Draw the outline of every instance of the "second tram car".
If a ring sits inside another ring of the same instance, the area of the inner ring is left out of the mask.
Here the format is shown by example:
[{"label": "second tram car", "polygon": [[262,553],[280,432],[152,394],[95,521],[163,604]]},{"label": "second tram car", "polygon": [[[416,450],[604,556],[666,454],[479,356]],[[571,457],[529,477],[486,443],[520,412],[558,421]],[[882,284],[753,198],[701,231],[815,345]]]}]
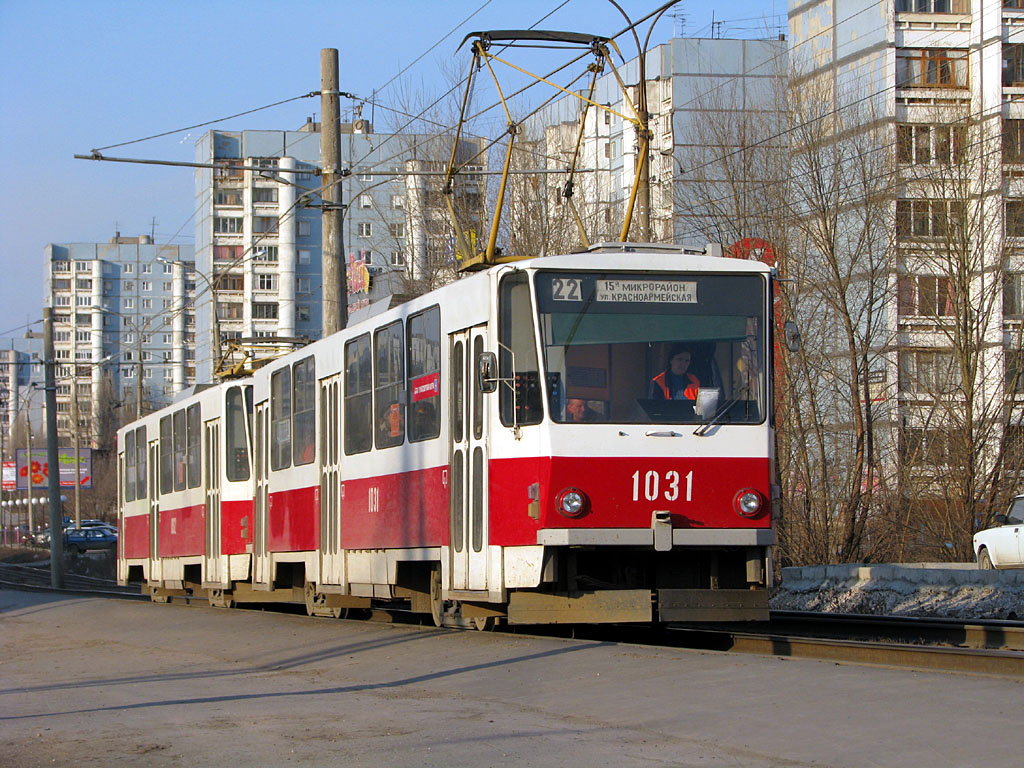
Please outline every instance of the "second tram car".
[{"label": "second tram car", "polygon": [[484,627],[496,619],[519,624],[764,619],[771,574],[774,427],[771,404],[771,268],[761,263],[706,255],[670,246],[615,244],[582,253],[525,260],[489,268],[267,363],[249,378],[214,385],[119,430],[121,582],[143,581],[154,598],[205,593],[213,602],[304,601],[310,613],[338,615],[347,609],[387,606],[432,614],[436,623]]}]

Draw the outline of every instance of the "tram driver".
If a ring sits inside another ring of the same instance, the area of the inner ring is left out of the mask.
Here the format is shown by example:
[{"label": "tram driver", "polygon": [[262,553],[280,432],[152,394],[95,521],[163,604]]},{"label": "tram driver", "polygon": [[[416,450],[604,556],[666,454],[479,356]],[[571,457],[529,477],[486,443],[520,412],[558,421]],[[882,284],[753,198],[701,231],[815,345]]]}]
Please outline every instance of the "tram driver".
[{"label": "tram driver", "polygon": [[691,400],[696,401],[701,384],[699,379],[693,374],[688,372],[693,354],[691,349],[687,345],[677,343],[671,347],[666,369],[651,379],[649,390],[649,398],[656,400]]}]

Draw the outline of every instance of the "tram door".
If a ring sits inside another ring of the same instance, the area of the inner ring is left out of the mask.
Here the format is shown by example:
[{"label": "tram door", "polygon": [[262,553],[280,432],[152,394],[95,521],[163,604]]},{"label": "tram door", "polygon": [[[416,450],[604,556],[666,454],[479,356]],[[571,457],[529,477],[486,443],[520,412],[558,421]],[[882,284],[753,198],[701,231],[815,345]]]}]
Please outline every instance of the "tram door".
[{"label": "tram door", "polygon": [[150,559],[149,580],[153,582],[162,581],[162,570],[159,558],[159,441],[154,441],[149,444],[147,468],[148,479],[147,490],[149,513]]},{"label": "tram door", "polygon": [[450,531],[451,589],[487,590],[487,561],[488,557],[487,502],[486,410],[488,401],[478,389],[475,373],[478,358],[485,350],[486,326],[479,326],[450,335],[451,389]]},{"label": "tram door", "polygon": [[253,562],[252,582],[257,583],[266,583],[270,581],[269,565],[266,553],[266,520],[268,496],[268,485],[267,464],[268,458],[267,442],[269,409],[267,401],[255,406],[254,467],[255,471],[254,530],[252,558]]},{"label": "tram door", "polygon": [[341,509],[340,488],[341,480],[340,455],[341,451],[340,404],[341,376],[331,377],[320,382],[319,433],[319,443],[321,470],[320,505],[320,530],[321,534],[320,551],[320,578],[322,583],[337,585],[344,584],[344,555],[341,551]]},{"label": "tram door", "polygon": [[220,457],[219,422],[211,421],[205,424],[205,439],[204,470],[206,474],[205,495],[205,582],[219,584],[225,581],[226,574],[222,572],[223,560],[221,553],[221,507],[220,488],[221,466]]}]

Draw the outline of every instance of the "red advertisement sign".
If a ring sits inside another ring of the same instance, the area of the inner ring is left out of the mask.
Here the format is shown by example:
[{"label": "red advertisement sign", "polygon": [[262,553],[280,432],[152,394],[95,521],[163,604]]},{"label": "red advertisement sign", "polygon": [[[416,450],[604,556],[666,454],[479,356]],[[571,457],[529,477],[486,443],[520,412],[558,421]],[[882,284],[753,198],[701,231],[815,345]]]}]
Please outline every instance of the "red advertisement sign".
[{"label": "red advertisement sign", "polygon": [[412,381],[412,400],[414,403],[422,400],[431,398],[439,395],[439,373],[435,372],[417,378]]}]

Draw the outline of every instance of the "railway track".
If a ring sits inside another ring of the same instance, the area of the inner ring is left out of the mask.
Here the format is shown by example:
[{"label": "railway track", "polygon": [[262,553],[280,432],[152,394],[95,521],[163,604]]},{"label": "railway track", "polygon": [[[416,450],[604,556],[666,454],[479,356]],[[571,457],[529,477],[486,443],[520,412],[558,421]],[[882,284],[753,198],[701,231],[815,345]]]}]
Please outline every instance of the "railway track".
[{"label": "railway track", "polygon": [[[1024,621],[969,620],[774,611],[767,623],[744,625],[675,624],[657,629],[619,626],[528,628],[530,634],[564,635],[568,632],[577,638],[799,658],[978,674],[1024,677]],[[148,600],[135,586],[122,587],[108,580],[68,573],[61,592],[90,596]],[[50,572],[46,566],[1,564],[0,586],[50,591]],[[190,597],[186,602],[207,602],[201,597]]]}]

